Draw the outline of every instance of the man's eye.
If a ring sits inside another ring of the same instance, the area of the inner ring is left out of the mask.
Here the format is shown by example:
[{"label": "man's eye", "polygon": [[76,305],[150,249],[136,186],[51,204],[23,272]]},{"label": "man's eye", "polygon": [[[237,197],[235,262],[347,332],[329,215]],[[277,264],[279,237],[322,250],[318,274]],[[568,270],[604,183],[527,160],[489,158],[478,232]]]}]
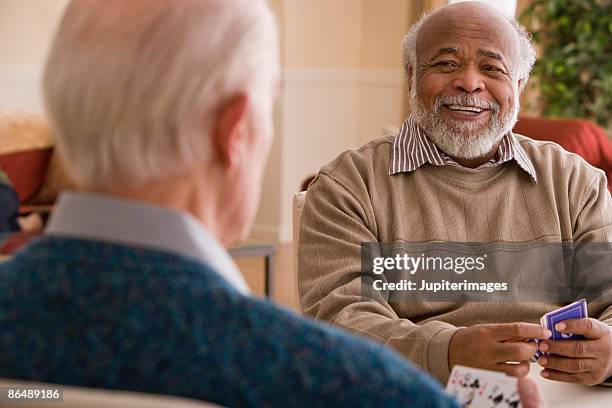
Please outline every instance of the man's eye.
[{"label": "man's eye", "polygon": [[435,64],[436,66],[445,67],[455,67],[456,65],[456,63],[452,61],[441,61]]},{"label": "man's eye", "polygon": [[502,72],[504,71],[500,68],[492,65],[487,65],[482,68],[484,71],[495,72]]}]

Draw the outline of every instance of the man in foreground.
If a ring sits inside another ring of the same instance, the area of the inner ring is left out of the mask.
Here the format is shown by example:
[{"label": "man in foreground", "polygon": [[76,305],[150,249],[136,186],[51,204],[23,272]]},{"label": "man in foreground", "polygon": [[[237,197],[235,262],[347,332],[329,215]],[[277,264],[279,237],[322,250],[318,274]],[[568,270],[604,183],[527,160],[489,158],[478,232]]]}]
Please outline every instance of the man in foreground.
[{"label": "man in foreground", "polygon": [[[410,83],[410,115],[396,136],[374,140],[358,150],[345,152],[322,169],[308,190],[301,221],[298,257],[301,304],[304,313],[387,344],[444,383],[455,364],[498,370],[517,376],[526,376],[535,345],[527,342],[543,314],[559,307],[551,302],[493,302],[390,300],[389,292],[380,290],[364,297],[361,243],[489,243],[500,244],[610,243],[612,239],[612,202],[603,173],[552,143],[538,142],[511,133],[519,111],[519,92],[524,88],[536,56],[525,30],[483,4],[468,2],[447,6],[423,18],[404,39],[404,62]],[[562,331],[583,335],[585,340],[541,341],[539,350],[552,353],[540,359],[544,377],[555,380],[599,385],[612,375],[612,309],[609,302],[590,302],[588,319],[568,321]],[[535,274],[522,280],[539,278]]]},{"label": "man in foreground", "polygon": [[[258,203],[262,173],[272,138],[271,111],[279,75],[277,39],[274,20],[264,0],[74,0],[68,8],[50,53],[44,80],[47,106],[57,134],[57,147],[79,189],[61,197],[44,236],[0,267],[0,377],[82,386],[167,394],[205,400],[228,406],[412,406],[451,407],[457,404],[430,378],[386,348],[306,320],[248,294],[248,287],[223,247],[245,238]],[[526,403],[541,404],[533,383],[521,383]]]}]

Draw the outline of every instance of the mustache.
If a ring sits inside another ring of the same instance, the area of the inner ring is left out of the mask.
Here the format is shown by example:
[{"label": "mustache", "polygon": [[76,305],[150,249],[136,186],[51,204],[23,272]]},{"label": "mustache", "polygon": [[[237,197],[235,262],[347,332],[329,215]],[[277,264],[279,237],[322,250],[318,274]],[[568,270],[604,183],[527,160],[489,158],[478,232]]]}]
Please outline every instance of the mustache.
[{"label": "mustache", "polygon": [[463,95],[453,96],[440,95],[435,98],[434,110],[438,112],[443,105],[457,105],[474,106],[483,109],[489,109],[494,113],[498,113],[500,109],[499,104],[495,102],[486,100],[473,95],[467,94],[461,94]]}]

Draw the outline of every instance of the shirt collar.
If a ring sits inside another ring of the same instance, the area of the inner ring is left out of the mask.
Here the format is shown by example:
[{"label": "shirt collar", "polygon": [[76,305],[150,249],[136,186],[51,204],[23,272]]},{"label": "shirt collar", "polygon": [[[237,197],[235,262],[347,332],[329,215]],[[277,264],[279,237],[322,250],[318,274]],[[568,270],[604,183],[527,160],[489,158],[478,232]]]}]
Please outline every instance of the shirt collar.
[{"label": "shirt collar", "polygon": [[233,285],[236,289],[245,294],[249,294],[249,289],[242,275],[227,252],[212,234],[207,231],[199,221],[189,214],[136,201],[127,200],[104,195],[66,192],[61,195],[45,230],[46,235],[96,240],[154,250],[165,251],[192,258],[208,265]]},{"label": "shirt collar", "polygon": [[[416,123],[413,117],[409,116],[403,124],[394,140],[389,168],[389,175],[405,172],[411,172],[428,163],[438,166],[461,166],[457,162],[438,148],[425,134]],[[537,183],[537,174],[532,162],[512,132],[508,132],[503,138],[497,153],[493,159],[480,167],[488,167],[500,165],[508,161],[513,160],[530,176],[533,181]]]}]

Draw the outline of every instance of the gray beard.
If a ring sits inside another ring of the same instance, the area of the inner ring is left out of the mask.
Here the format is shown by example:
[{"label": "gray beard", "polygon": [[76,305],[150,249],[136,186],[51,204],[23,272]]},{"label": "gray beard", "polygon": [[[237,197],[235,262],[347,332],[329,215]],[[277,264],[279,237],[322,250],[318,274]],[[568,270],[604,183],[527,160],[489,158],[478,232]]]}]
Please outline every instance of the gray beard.
[{"label": "gray beard", "polygon": [[[490,153],[506,134],[510,132],[518,120],[519,107],[518,100],[518,91],[515,91],[513,107],[505,114],[501,115],[499,105],[468,94],[453,97],[449,96],[436,96],[433,110],[428,109],[416,92],[416,81],[414,77],[410,92],[409,104],[413,118],[429,139],[439,148],[449,156],[462,159],[471,159],[484,156]],[[491,110],[491,116],[488,123],[484,125],[480,123],[470,122],[461,122],[446,118],[442,115],[441,110],[444,104],[472,105]]]}]

